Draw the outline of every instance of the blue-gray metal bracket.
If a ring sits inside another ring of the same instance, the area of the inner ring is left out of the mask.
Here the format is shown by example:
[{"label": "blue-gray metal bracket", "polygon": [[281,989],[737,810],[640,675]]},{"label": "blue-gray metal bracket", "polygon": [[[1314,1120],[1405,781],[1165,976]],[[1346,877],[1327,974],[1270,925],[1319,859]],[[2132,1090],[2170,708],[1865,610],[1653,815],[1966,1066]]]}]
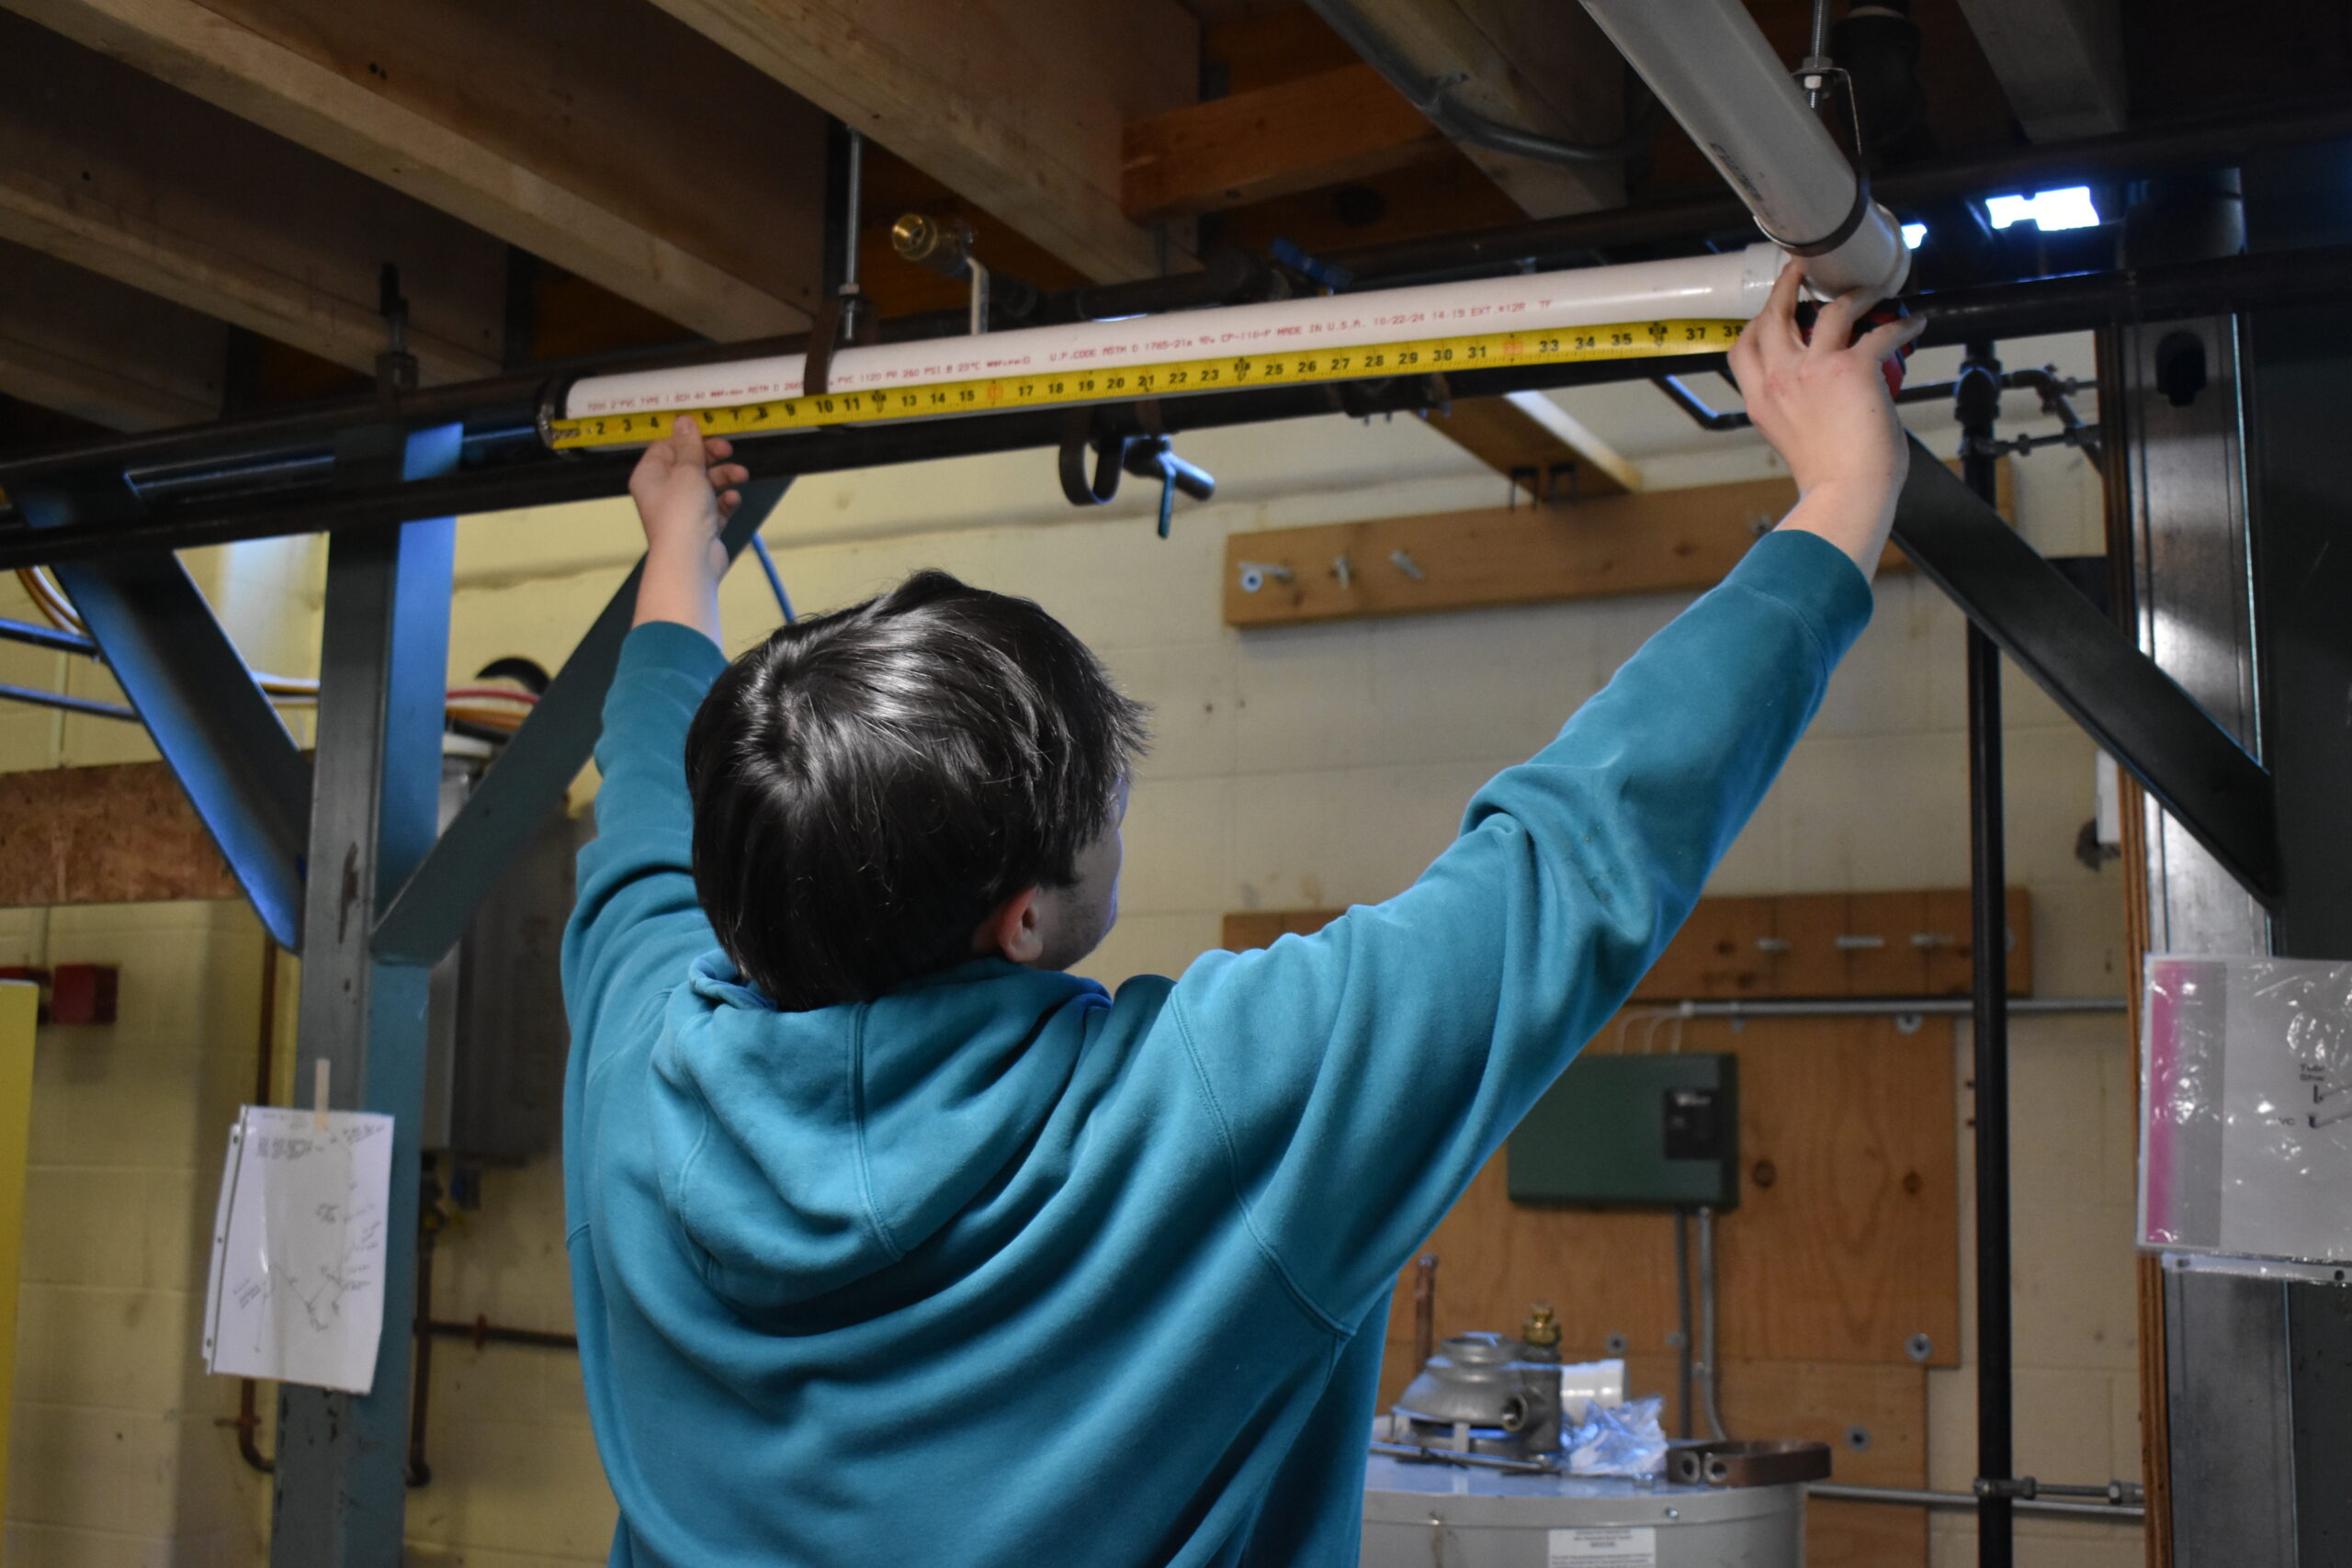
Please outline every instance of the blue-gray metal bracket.
[{"label": "blue-gray metal bracket", "polygon": [[[249,897],[271,938],[288,950],[300,950],[303,863],[312,789],[310,766],[183,566],[169,551],[145,551],[57,564],[55,573],[107,664]],[[108,510],[103,502],[36,485],[11,494],[16,508],[37,528],[96,520],[88,513]]]},{"label": "blue-gray metal bracket", "polygon": [[[373,953],[382,963],[435,964],[460,940],[478,905],[589,760],[600,728],[602,709],[633,614],[641,561],[624,581],[435,844],[394,897],[375,928]],[[729,558],[738,554],[763,524],[791,481],[787,478],[752,481],[741,487],[742,502],[721,534]]]},{"label": "blue-gray metal bracket", "polygon": [[1914,440],[1907,480],[1897,504],[1893,540],[1955,604],[2248,889],[2266,903],[2276,902],[2283,888],[2272,777],[2200,705],[1939,461]]}]

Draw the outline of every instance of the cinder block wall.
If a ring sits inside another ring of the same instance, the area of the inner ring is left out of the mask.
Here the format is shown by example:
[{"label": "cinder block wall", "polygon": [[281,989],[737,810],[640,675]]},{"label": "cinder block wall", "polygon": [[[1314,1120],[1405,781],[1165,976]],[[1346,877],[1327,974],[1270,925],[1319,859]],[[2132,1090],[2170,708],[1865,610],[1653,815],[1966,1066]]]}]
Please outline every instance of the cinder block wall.
[{"label": "cinder block wall", "polygon": [[[1332,420],[1185,442],[1225,481],[1218,503],[1180,511],[1173,540],[1155,540],[1139,495],[1103,513],[1072,514],[1053,488],[1048,455],[1032,454],[807,479],[788,496],[766,532],[804,612],[850,604],[923,565],[1039,599],[1101,650],[1127,691],[1155,705],[1156,748],[1135,781],[1121,926],[1087,969],[1110,983],[1137,971],[1175,972],[1216,942],[1225,910],[1381,899],[1406,885],[1451,838],[1465,798],[1489,773],[1533,750],[1684,599],[1645,598],[1235,635],[1219,619],[1223,539],[1227,531],[1497,503],[1501,483],[1409,422],[1367,427]],[[2137,1476],[2131,1049],[2119,1019],[2020,1021],[2015,1029],[2020,1466],[2048,1479]],[[1814,891],[1961,885],[1967,876],[1961,621],[1930,589],[1889,578],[1871,628],[1840,671],[1822,716],[1715,881],[1716,892]],[[435,1350],[430,1485],[411,1494],[411,1562],[483,1568],[602,1562],[613,1522],[570,1357],[549,1351],[442,1342]],[[8,1497],[11,1563],[255,1562],[266,1494],[211,1427],[147,1461],[169,1508],[62,1533],[26,1478],[96,1467],[89,1439],[54,1436],[56,1461],[25,1454],[49,1416],[28,1408],[40,1385],[92,1431],[115,1409],[186,1427],[232,1408],[234,1393],[188,1371],[196,1330],[192,1296],[156,1308],[144,1333],[175,1344],[177,1376],[110,1390],[19,1370],[19,1472]],[[2011,877],[2032,889],[2041,993],[2115,996],[2125,987],[2119,873],[2083,869],[2071,849],[2091,806],[2091,748],[2051,705],[2013,676],[2007,713]],[[606,504],[471,521],[461,531],[452,677],[511,652],[558,663],[635,556],[635,525],[624,505]],[[444,1236],[435,1269],[436,1315],[569,1327],[559,1178],[552,1164],[488,1175],[483,1210]],[[173,1020],[204,1059],[249,1064],[252,921],[222,907],[206,943],[158,934],[126,953],[187,943],[220,990],[222,1015]],[[2018,465],[2021,525],[2045,550],[2098,550],[2098,483],[2077,457],[2045,453]],[[220,1092],[174,1100],[188,1128],[187,1194],[148,1225],[199,1230],[209,1217],[220,1133],[250,1067],[216,1069]],[[1973,1387],[1966,1368],[1931,1379],[1931,1466],[1936,1485],[1961,1488],[1973,1472]],[[2120,1565],[2139,1560],[2137,1535],[2113,1526],[2023,1524],[2025,1562]],[[1770,460],[1754,446],[1719,440],[1703,448],[1634,453],[1659,485],[1755,477]],[[747,566],[722,596],[730,651],[763,635],[775,617],[763,581]],[[297,640],[316,636],[315,569],[280,582],[272,624]],[[40,1113],[70,1093],[131,1103],[128,1082],[76,1080],[45,1041]],[[18,1365],[107,1355],[28,1313]],[[1971,1556],[1967,1519],[1934,1526],[1938,1562]],[[201,1540],[218,1556],[159,1555],[164,1541]]]}]

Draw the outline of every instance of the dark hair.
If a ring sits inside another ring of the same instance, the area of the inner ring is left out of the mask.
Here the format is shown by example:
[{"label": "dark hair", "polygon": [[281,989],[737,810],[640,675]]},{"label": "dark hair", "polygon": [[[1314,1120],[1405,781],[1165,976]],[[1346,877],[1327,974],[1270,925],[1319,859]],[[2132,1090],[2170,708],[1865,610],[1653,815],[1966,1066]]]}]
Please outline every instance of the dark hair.
[{"label": "dark hair", "polygon": [[785,626],[729,665],[703,701],[686,738],[686,771],[694,805],[693,868],[699,898],[722,946],[743,977],[786,1011],[876,997],[906,980],[963,961],[978,921],[1024,886],[1071,885],[1078,852],[1111,825],[1116,788],[1145,745],[1144,707],[1119,694],[1091,651],[1034,602],[976,589],[930,570],[865,604]]}]

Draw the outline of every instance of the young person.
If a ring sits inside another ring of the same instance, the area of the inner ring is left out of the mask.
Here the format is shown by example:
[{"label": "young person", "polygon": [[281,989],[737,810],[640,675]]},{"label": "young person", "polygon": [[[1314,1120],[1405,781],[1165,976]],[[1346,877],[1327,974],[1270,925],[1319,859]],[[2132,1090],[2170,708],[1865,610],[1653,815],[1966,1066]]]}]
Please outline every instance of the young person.
[{"label": "young person", "polygon": [[1726,580],[1652,639],[1544,750],[1476,793],[1459,837],[1408,890],[1304,937],[1105,990],[1068,974],[1114,919],[1125,776],[1142,742],[1140,717],[1083,647],[1035,605],[923,573],[869,604],[783,629],[729,666],[718,648],[718,526],[744,471],[684,420],[631,480],[649,544],[636,619],[605,707],[597,840],[583,852],[564,969],[574,1036],[566,1106],[568,1238],[589,1411],[621,1515],[612,1562],[651,1568],[753,1564],[1352,1564],[1391,1280],[1497,1147],[1657,957],[1816,707],[1834,665],[1863,625],[1907,456],[1879,367],[1917,325],[1883,327],[1847,347],[1860,300],[1829,303],[1808,343],[1796,326],[1793,266],[1731,357],[1755,423],[1787,461],[1801,499]]}]

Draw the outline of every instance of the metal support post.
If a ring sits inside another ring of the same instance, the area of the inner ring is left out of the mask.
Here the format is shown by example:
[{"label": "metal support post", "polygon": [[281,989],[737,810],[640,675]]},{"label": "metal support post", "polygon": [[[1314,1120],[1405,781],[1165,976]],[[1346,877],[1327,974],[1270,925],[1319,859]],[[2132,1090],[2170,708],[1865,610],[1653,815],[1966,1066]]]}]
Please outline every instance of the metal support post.
[{"label": "metal support post", "polygon": [[[2291,957],[2341,959],[2352,955],[2352,835],[2346,832],[2345,802],[2352,794],[2352,730],[2346,726],[2346,694],[2352,689],[2352,510],[2342,480],[2344,384],[2352,365],[2352,306],[2339,301],[2303,310],[2256,309],[2245,317],[2245,374],[2256,594],[2264,667],[2260,671],[2265,752],[2278,780],[2279,833],[2294,871],[2288,897],[2274,911],[2275,951]],[[2352,1454],[2352,1288],[2295,1281],[2280,1286],[2287,1372],[2279,1401],[2287,1406],[2296,1562],[2305,1568],[2352,1562],[2352,1486],[2346,1483],[2347,1454]],[[2245,223],[2256,249],[2352,236],[2352,203],[2341,179],[2347,150],[2340,141],[2251,161],[2245,169]]]},{"label": "metal support post", "polygon": [[[2008,1568],[2014,1554],[2011,1495],[2013,1418],[2006,900],[2000,652],[1993,639],[1972,619],[1966,647],[1970,761],[1974,1166],[1977,1421],[1978,1560],[1983,1568]],[[1989,506],[1995,499],[1996,471],[1991,445],[2000,396],[2000,368],[1989,342],[1969,343],[1956,388],[1955,404],[1962,434],[1962,476],[1972,491]]]},{"label": "metal support post", "polygon": [[[326,589],[305,947],[301,984],[297,1081],[311,1083],[315,1064],[327,1064],[334,1108],[385,1112],[395,1118],[381,1333],[371,1392],[356,1395],[290,1384],[281,1389],[272,1568],[398,1568],[402,1557],[405,1451],[411,1360],[429,969],[373,959],[368,949],[378,910],[431,848],[436,826],[455,520],[446,517],[338,534],[331,546]],[[397,450],[404,479],[449,470],[459,457],[458,426],[410,434]]]},{"label": "metal support post", "polygon": [[[602,705],[631,621],[641,565],[629,574],[435,844],[389,901],[374,934],[374,952],[382,962],[431,965],[461,938],[475,909],[588,761],[600,728]],[[756,535],[791,481],[787,479],[755,480],[741,487],[742,502],[721,535],[730,560]]]}]

